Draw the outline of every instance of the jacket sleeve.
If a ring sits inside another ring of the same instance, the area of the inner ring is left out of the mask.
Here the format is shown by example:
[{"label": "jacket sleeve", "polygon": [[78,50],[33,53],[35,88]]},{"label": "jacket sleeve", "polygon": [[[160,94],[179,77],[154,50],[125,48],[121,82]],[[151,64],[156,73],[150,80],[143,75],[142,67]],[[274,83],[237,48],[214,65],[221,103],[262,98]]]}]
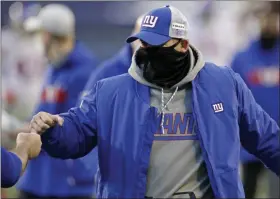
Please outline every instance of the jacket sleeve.
[{"label": "jacket sleeve", "polygon": [[279,136],[280,132],[279,128],[277,124],[256,102],[251,92],[246,85],[242,79],[238,74],[232,72],[236,83],[237,99],[238,99],[239,109],[238,107],[239,117],[240,137],[242,146],[249,152],[254,155],[258,158],[271,170],[279,176],[280,160],[280,153]]},{"label": "jacket sleeve", "polygon": [[[247,66],[243,64],[246,63],[246,60],[244,60],[244,54],[243,54],[240,52],[234,56],[234,57],[231,63],[231,67],[234,72],[240,75],[240,76],[247,85],[248,85],[247,78],[245,76],[243,71],[245,67]],[[248,153],[244,148],[245,147],[241,147],[240,159],[242,162],[243,163],[254,161],[258,161],[258,159],[253,155]]]},{"label": "jacket sleeve", "polygon": [[[78,180],[79,179],[83,179],[81,180],[88,179],[86,180],[91,179],[93,182],[94,177],[96,173],[98,160],[97,155],[97,147],[93,149],[93,150],[83,157],[76,160],[75,164],[81,165],[81,167],[84,171],[83,174],[80,173],[76,180],[77,183],[82,181]],[[74,84],[77,84],[77,82],[81,82],[80,83],[76,89],[78,92],[74,93],[73,89],[68,90],[70,95],[72,92],[72,95],[77,96],[71,98],[73,102],[69,105],[73,104],[77,106],[80,106],[81,101],[83,100],[83,96],[80,95],[80,93],[83,89],[91,74],[95,73],[96,69],[89,71],[85,71],[82,76],[81,74],[78,78],[75,79]],[[97,82],[95,82],[96,83],[90,87],[92,88],[88,91],[90,92],[94,86]],[[88,177],[84,177],[85,174]]]},{"label": "jacket sleeve", "polygon": [[15,185],[19,178],[21,173],[22,163],[20,159],[14,154],[1,147],[1,187],[4,188],[8,188],[13,186],[14,185]]},{"label": "jacket sleeve", "polygon": [[85,156],[87,154],[97,145],[97,108],[96,104],[97,98],[97,84],[83,99],[79,107],[73,108],[67,112],[59,115],[64,118],[64,122],[62,126],[57,125],[50,129],[45,132],[42,136],[42,148],[51,156],[56,158],[65,159],[74,159]]}]

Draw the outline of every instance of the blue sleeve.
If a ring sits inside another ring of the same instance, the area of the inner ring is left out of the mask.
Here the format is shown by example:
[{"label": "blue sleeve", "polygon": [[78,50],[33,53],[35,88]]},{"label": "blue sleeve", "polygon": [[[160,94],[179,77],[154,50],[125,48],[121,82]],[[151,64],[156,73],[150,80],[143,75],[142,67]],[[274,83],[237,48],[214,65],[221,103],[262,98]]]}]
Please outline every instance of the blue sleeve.
[{"label": "blue sleeve", "polygon": [[[241,58],[243,57],[241,53],[237,53],[232,61],[231,66],[232,70],[240,75],[240,76],[244,81],[247,85],[247,82],[244,74],[242,69],[247,66],[243,64],[247,63],[245,62],[247,61]],[[254,156],[251,154],[250,154],[242,147],[241,149],[240,158],[243,164],[249,161],[258,161],[258,159]]]},{"label": "blue sleeve", "polygon": [[242,146],[249,152],[254,155],[262,161],[268,168],[274,172],[279,176],[280,160],[280,151],[279,136],[280,132],[279,128],[277,124],[256,102],[251,92],[246,85],[242,79],[238,74],[234,73],[233,74],[236,84],[237,95],[239,106],[239,117],[240,137]]},{"label": "blue sleeve", "polygon": [[81,103],[80,107],[73,108],[68,111],[68,113],[60,114],[60,116],[64,118],[64,122],[62,126],[57,125],[45,132],[42,136],[42,147],[50,156],[62,159],[74,159],[85,156],[87,154],[97,145],[97,109],[96,105],[97,97],[97,84],[83,99]]},{"label": "blue sleeve", "polygon": [[[87,81],[88,81],[90,74],[94,74],[96,69],[93,70],[85,71],[84,70],[83,74],[79,75],[72,84],[74,85],[69,88],[74,87],[75,87],[75,90],[70,90],[69,93],[70,95],[74,95],[73,96],[69,105],[69,106],[74,107],[75,105],[78,106],[80,105],[82,99],[84,98],[80,97],[81,92],[85,86]],[[83,167],[82,167],[85,172],[87,176],[92,176],[93,179],[95,174],[96,174],[97,166],[97,148],[95,148],[92,150],[86,155],[81,158],[78,158],[77,161],[79,161],[82,165],[83,163]],[[76,83],[79,82],[79,85],[75,86]],[[94,86],[94,85],[90,88],[92,89]],[[77,102],[78,100],[78,104]]]},{"label": "blue sleeve", "polygon": [[16,184],[20,176],[22,167],[22,163],[20,159],[14,154],[1,147],[1,187],[3,188],[7,188],[11,187]]}]

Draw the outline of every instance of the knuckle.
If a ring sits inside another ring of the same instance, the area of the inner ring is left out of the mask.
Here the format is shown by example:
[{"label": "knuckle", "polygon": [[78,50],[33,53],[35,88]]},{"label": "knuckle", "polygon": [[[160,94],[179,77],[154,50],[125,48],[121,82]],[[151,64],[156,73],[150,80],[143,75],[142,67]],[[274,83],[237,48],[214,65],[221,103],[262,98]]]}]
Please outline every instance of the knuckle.
[{"label": "knuckle", "polygon": [[37,114],[40,116],[41,116],[45,114],[45,112],[42,112],[42,111]]}]

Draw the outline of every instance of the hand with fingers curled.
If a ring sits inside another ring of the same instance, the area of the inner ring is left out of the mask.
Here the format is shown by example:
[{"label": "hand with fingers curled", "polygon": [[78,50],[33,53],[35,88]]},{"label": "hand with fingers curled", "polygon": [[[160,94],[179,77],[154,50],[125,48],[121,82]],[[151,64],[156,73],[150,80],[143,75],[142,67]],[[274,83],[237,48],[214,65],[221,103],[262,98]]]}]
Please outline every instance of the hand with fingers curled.
[{"label": "hand with fingers curled", "polygon": [[34,116],[33,117],[30,123],[30,129],[31,133],[36,133],[41,135],[42,134],[47,130],[52,127],[53,127],[57,124],[60,124],[58,125],[62,126],[64,121],[63,118],[58,115],[53,115],[49,113],[45,112],[40,112]]},{"label": "hand with fingers curled", "polygon": [[41,139],[39,135],[35,133],[20,133],[17,135],[16,142],[16,148],[12,151],[14,152],[19,151],[16,153],[19,157],[20,155],[18,154],[26,154],[28,159],[32,159],[38,156],[41,150],[41,146],[42,144]]}]

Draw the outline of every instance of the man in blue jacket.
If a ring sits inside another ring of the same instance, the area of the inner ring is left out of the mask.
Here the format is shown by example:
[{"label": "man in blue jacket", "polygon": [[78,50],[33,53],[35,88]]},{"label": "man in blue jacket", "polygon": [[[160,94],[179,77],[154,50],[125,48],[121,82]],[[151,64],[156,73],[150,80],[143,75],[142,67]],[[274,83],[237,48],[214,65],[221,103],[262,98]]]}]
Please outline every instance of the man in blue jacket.
[{"label": "man in blue jacket", "polygon": [[239,75],[235,74],[230,68],[217,66],[203,61],[201,53],[188,42],[188,22],[184,15],[174,7],[167,6],[153,10],[144,16],[139,33],[127,39],[127,43],[140,39],[141,47],[135,52],[129,73],[101,80],[95,86],[89,94],[85,96],[79,107],[73,108],[66,113],[55,115],[45,112],[41,112],[34,116],[30,124],[31,131],[42,135],[42,147],[51,156],[63,159],[83,157],[98,144],[98,157],[99,167],[97,175],[97,198],[142,198],[146,197],[159,198],[184,198],[188,196],[200,198],[244,198],[244,192],[239,173],[239,157],[241,144],[249,151],[257,156],[273,171],[279,175],[280,158],[279,137],[279,128],[274,120],[269,117],[255,101],[250,91]]},{"label": "man in blue jacket", "polygon": [[[134,42],[130,44],[126,44],[118,53],[108,60],[105,61],[101,64],[97,68],[91,75],[86,85],[85,89],[85,93],[86,93],[91,89],[92,89],[97,82],[102,79],[122,74],[127,73],[129,67],[131,63],[131,61],[133,54],[137,49],[140,45],[139,42]],[[139,32],[143,16],[140,16],[136,21],[134,28],[132,33],[135,34]]]},{"label": "man in blue jacket", "polygon": [[[45,44],[47,56],[50,63],[42,90],[40,102],[35,112],[46,111],[55,114],[66,111],[77,104],[78,99],[91,73],[96,68],[96,63],[95,59],[89,50],[82,44],[75,40],[75,21],[74,16],[71,10],[63,5],[55,4],[50,4],[42,8],[38,16]],[[94,191],[94,177],[96,172],[97,160],[97,153],[94,151],[82,158],[75,160],[63,160],[54,158],[49,156],[43,149],[39,156],[29,163],[24,175],[19,182],[18,187],[21,192],[20,198],[47,198],[51,197],[68,198],[91,198]]]},{"label": "man in blue jacket", "polygon": [[[268,13],[262,13],[264,14],[260,21],[261,33],[259,38],[251,42],[251,44],[244,50],[236,54],[231,65],[233,70],[241,76],[252,92],[257,103],[279,124],[279,100],[280,102],[279,93],[280,86],[279,77],[279,58],[280,54],[279,25],[279,2],[273,2]],[[248,198],[254,198],[257,183],[261,173],[264,168],[262,163],[252,155],[242,150],[241,157],[243,163],[244,183],[244,189]]]},{"label": "man in blue jacket", "polygon": [[39,135],[34,133],[19,133],[16,140],[16,147],[10,152],[6,150],[7,149],[1,147],[1,188],[7,188],[11,187],[17,182],[20,177],[21,173],[25,170],[28,160],[32,159],[38,156],[41,150],[41,144],[42,146],[41,140]]}]

